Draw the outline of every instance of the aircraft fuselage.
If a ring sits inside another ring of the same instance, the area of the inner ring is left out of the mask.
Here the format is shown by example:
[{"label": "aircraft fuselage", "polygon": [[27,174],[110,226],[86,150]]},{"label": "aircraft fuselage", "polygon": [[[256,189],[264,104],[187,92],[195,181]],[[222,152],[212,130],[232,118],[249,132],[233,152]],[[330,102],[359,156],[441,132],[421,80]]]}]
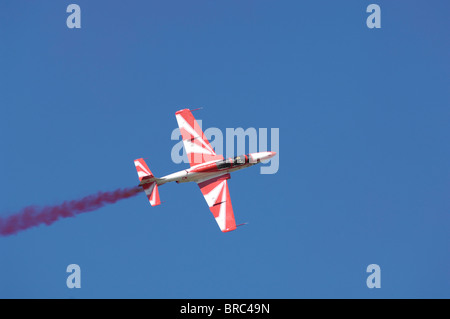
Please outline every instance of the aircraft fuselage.
[{"label": "aircraft fuselage", "polygon": [[183,170],[164,176],[164,177],[143,181],[145,183],[156,181],[158,185],[161,185],[170,182],[184,183],[185,182],[199,182],[230,173],[256,164],[269,159],[277,154],[274,152],[260,152],[256,153],[251,153],[246,155],[242,155],[231,158],[220,160],[214,160],[190,167],[191,168]]}]

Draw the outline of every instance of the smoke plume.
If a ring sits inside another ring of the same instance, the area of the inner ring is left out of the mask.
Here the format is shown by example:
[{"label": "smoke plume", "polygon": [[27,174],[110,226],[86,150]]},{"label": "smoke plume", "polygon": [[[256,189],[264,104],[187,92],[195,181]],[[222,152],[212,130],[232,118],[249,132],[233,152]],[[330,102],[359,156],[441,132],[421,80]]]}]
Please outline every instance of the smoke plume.
[{"label": "smoke plume", "polygon": [[115,203],[120,200],[132,197],[143,190],[139,187],[131,187],[133,188],[120,189],[108,192],[101,192],[76,200],[66,201],[59,205],[39,207],[35,206],[29,206],[24,208],[18,212],[5,218],[0,217],[0,236],[8,236],[41,224],[50,225],[61,218],[73,217],[79,214],[92,211],[100,208],[106,205]]}]

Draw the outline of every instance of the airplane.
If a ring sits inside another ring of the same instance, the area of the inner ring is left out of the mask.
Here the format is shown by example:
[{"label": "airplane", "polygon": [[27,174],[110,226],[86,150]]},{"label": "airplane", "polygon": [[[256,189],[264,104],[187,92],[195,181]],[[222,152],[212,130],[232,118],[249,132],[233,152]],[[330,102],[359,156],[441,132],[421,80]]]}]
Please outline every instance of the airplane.
[{"label": "airplane", "polygon": [[190,168],[179,171],[160,178],[155,177],[145,162],[143,158],[136,159],[134,162],[142,188],[145,192],[151,205],[156,206],[161,204],[158,187],[166,183],[173,182],[179,183],[190,182],[196,182],[200,189],[221,231],[226,232],[232,231],[237,228],[229,193],[227,180],[231,178],[230,173],[245,168],[252,166],[269,159],[276,155],[276,152],[260,152],[247,154],[225,159],[222,155],[217,155],[189,109],[184,109],[176,112],[175,115],[182,137],[184,147],[190,164]]}]

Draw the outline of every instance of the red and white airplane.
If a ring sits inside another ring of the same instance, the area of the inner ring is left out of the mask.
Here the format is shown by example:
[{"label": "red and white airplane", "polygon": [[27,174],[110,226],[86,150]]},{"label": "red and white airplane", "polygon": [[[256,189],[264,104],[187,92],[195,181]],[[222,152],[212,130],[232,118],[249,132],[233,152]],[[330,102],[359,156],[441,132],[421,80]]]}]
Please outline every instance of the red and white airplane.
[{"label": "red and white airplane", "polygon": [[134,161],[136,167],[140,182],[139,186],[142,186],[148,198],[151,205],[155,206],[161,203],[158,190],[158,186],[174,181],[178,183],[189,182],[196,182],[200,189],[212,213],[222,232],[228,232],[236,229],[236,225],[229,193],[227,181],[230,177],[230,173],[244,168],[252,166],[262,161],[267,160],[276,155],[276,152],[261,152],[238,156],[226,159],[221,155],[217,155],[189,109],[183,109],[175,113],[178,124],[182,137],[185,150],[191,167],[190,168],[159,178],[154,176],[142,158],[138,159]]}]

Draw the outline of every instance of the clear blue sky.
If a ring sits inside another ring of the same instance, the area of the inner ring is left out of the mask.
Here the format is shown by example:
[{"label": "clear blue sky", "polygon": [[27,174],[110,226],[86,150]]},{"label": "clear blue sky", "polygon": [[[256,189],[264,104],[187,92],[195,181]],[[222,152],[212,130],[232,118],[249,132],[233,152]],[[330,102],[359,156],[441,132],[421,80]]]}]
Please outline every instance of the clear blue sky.
[{"label": "clear blue sky", "polygon": [[[450,297],[450,207],[449,150],[450,63],[448,1],[131,1],[75,1],[81,8],[81,30],[66,28],[68,1],[4,1],[0,2],[0,216],[5,217],[30,204],[46,205],[139,183],[132,160],[144,156],[155,175],[164,175],[189,166],[171,162],[171,131],[176,128],[175,111],[184,108],[204,107],[195,115],[203,120],[204,127],[280,128],[280,169],[276,175],[261,175],[256,167],[234,173],[229,184],[236,221],[250,224],[226,235],[220,232],[196,184],[168,184],[160,188],[161,206],[151,207],[143,194],[102,209],[0,239],[0,297],[65,298],[280,298],[330,297],[387,298]],[[81,265],[81,289],[66,288],[66,266],[73,263]],[[381,266],[381,289],[366,288],[366,267],[374,263]],[[366,7],[371,3],[380,4],[382,29],[368,29]]]}]

